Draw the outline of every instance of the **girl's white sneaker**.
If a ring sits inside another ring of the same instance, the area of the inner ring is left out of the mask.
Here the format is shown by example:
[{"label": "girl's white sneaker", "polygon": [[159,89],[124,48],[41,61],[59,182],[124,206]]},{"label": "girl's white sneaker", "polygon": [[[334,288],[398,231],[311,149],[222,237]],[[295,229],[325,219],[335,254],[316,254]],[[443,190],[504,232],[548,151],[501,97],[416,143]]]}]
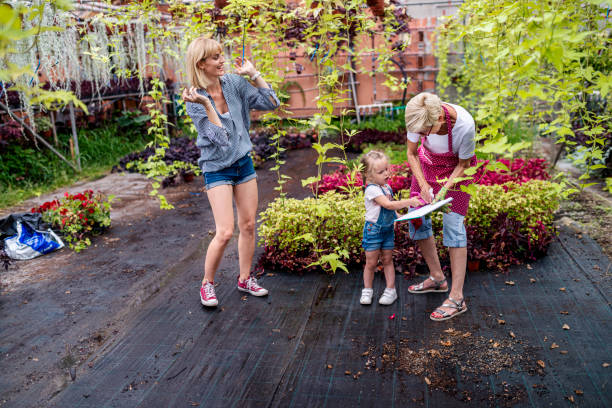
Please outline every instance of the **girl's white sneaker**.
[{"label": "girl's white sneaker", "polygon": [[372,302],[373,293],[373,289],[371,288],[363,288],[362,291],[361,295],[360,302],[362,305],[370,305]]},{"label": "girl's white sneaker", "polygon": [[379,300],[379,304],[384,305],[390,305],[395,302],[398,296],[395,288],[386,288],[383,293]]}]

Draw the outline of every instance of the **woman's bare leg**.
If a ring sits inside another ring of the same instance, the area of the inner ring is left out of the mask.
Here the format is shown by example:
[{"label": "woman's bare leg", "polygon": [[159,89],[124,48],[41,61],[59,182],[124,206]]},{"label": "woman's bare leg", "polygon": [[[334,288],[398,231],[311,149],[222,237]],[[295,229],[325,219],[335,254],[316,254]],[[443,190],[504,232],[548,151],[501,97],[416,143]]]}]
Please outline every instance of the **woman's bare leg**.
[{"label": "woman's bare leg", "polygon": [[205,260],[203,283],[207,282],[213,282],[217,270],[225,249],[233,234],[234,226],[234,218],[232,200],[233,193],[231,185],[220,185],[207,191],[208,197],[214,217],[216,230],[215,235],[208,247]]},{"label": "woman's bare leg", "polygon": [[[430,274],[435,280],[440,281],[444,279],[445,277],[442,270],[438,255],[434,237],[433,236],[429,237],[429,238],[417,241],[422,254],[427,264]],[[434,286],[434,282],[427,278],[424,283],[424,288]],[[442,289],[446,287],[447,283],[444,283],[441,287]]]},{"label": "woman's bare leg", "polygon": [[450,293],[450,297],[456,300],[463,299],[463,288],[466,275],[467,255],[467,247],[451,247],[449,249],[451,266],[452,280],[452,285]]},{"label": "woman's bare leg", "polygon": [[234,186],[234,194],[236,202],[238,223],[239,230],[238,247],[240,271],[240,281],[247,280],[250,275],[255,246],[255,225],[258,202],[258,192],[256,178],[244,183]]}]

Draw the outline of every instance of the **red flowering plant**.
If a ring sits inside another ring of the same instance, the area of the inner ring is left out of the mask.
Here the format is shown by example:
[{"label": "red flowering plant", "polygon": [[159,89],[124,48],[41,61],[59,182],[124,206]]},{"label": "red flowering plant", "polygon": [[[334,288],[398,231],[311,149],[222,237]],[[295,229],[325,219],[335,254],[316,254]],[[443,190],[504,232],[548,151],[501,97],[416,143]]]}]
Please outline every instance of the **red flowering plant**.
[{"label": "red flowering plant", "polygon": [[[355,173],[355,178],[354,182],[352,181],[353,173],[349,172],[346,166],[340,165],[337,171],[330,174],[323,175],[320,182],[318,182],[318,191],[316,182],[310,185],[313,192],[317,190],[319,195],[333,190],[343,193],[349,190],[349,185],[356,187],[363,187],[363,181],[361,173]],[[390,165],[389,170],[391,174],[389,180],[389,184],[394,192],[398,192],[401,190],[409,190],[411,182],[411,172],[407,162],[402,164]]]},{"label": "red flowering plant", "polygon": [[91,244],[89,236],[98,234],[110,226],[111,221],[110,217],[111,203],[114,196],[106,196],[99,192],[95,193],[91,190],[87,190],[82,193],[72,194],[66,192],[62,198],[43,203],[40,207],[31,208],[31,212],[41,213],[44,221],[50,223],[54,228],[59,230],[65,240],[72,249],[78,252]]}]

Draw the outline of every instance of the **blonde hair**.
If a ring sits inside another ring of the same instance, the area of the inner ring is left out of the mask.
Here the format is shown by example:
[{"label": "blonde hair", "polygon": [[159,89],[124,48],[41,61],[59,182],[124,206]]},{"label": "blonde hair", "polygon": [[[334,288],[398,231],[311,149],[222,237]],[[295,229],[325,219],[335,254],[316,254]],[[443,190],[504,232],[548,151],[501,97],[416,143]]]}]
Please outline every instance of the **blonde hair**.
[{"label": "blonde hair", "polygon": [[366,178],[371,174],[373,167],[373,163],[380,160],[385,160],[389,163],[389,159],[385,153],[381,151],[377,150],[372,150],[362,156],[360,160],[362,167],[362,176],[365,187]]},{"label": "blonde hair", "polygon": [[185,60],[187,76],[189,82],[191,86],[201,89],[206,89],[212,82],[197,65],[199,61],[207,58],[217,53],[222,53],[222,47],[220,43],[213,39],[202,36],[192,41],[188,47]]},{"label": "blonde hair", "polygon": [[436,124],[442,112],[441,100],[437,95],[427,92],[423,92],[413,97],[407,104],[405,112],[406,131],[416,133],[420,132],[427,127],[430,127]]}]

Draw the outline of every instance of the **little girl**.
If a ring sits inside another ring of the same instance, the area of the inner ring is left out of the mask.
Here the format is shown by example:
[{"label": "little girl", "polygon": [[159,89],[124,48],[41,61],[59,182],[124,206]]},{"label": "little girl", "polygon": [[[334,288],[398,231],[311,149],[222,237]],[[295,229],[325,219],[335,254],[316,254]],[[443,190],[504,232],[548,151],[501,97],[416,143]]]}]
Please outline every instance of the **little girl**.
[{"label": "little girl", "polygon": [[365,192],[365,221],[362,244],[366,255],[366,262],[363,273],[364,285],[361,296],[360,303],[364,305],[372,304],[373,291],[372,287],[375,270],[381,257],[386,281],[386,288],[379,300],[380,305],[391,305],[397,298],[395,286],[395,273],[392,256],[392,251],[394,247],[394,221],[397,217],[395,210],[420,205],[416,198],[393,201],[393,191],[388,184],[389,176],[389,160],[383,152],[372,150],[363,156],[361,160],[366,187]]}]

